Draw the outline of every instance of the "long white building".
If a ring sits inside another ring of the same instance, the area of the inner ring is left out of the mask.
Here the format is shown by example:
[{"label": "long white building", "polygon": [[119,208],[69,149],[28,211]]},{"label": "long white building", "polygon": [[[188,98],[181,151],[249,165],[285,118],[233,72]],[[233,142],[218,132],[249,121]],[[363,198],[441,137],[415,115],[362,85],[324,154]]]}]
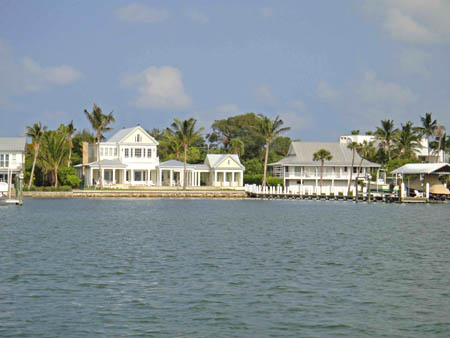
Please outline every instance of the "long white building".
[{"label": "long white building", "polygon": [[[320,194],[320,189],[321,161],[313,161],[313,154],[319,150],[324,149],[330,152],[332,156],[332,161],[325,161],[324,166],[322,188],[322,193],[328,194],[333,193],[337,194],[341,193],[346,194],[348,185],[350,182],[351,189],[354,193],[354,186],[361,157],[355,152],[354,164],[351,181],[350,174],[352,170],[352,151],[347,148],[347,144],[332,142],[292,142],[286,157],[278,162],[269,164],[273,169],[273,175],[278,177],[283,178],[285,186],[292,192],[306,194]],[[380,165],[366,160],[362,160],[362,168],[358,180],[362,181],[366,180],[366,175],[378,172]]]},{"label": "long white building", "polygon": [[[97,150],[94,144],[83,143],[83,163],[75,166],[79,177],[82,178],[86,187],[97,186],[100,182],[100,175],[103,175],[104,186],[124,187],[135,186],[183,186],[184,174],[184,163],[173,160],[160,163],[157,150],[159,142],[139,126],[120,130],[105,142],[100,142],[100,156],[101,172],[97,154]],[[186,170],[187,186],[243,187],[243,175],[245,168],[241,163],[238,156],[233,154],[208,154],[203,164],[188,164]]]}]

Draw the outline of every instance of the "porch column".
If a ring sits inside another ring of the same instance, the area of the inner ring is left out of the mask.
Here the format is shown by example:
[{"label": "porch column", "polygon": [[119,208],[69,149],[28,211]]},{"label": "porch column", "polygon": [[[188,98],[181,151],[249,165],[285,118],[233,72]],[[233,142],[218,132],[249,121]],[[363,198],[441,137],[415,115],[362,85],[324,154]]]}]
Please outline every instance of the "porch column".
[{"label": "porch column", "polygon": [[93,186],[94,184],[93,169],[91,166],[90,171],[90,186]]},{"label": "porch column", "polygon": [[134,169],[131,169],[130,173],[131,175],[130,181],[132,185],[134,182]]},{"label": "porch column", "polygon": [[151,177],[151,170],[148,170],[148,176],[147,177],[148,185],[150,185]]},{"label": "porch column", "polygon": [[105,179],[104,170],[106,169],[102,168],[101,173],[101,175],[103,183],[105,183]]},{"label": "porch column", "polygon": [[159,172],[159,181],[157,185],[160,186],[162,186],[162,170],[160,167]]},{"label": "porch column", "polygon": [[113,177],[112,178],[114,186],[116,183],[116,178],[115,174],[116,170],[114,169],[112,169],[113,175],[112,174]]},{"label": "porch column", "polygon": [[232,179],[231,186],[234,186],[235,178],[235,173],[233,170],[232,175]]},{"label": "porch column", "polygon": [[213,186],[215,186],[218,182],[218,173],[216,170],[214,173],[214,179]]},{"label": "porch column", "polygon": [[240,185],[241,187],[244,186],[243,179],[243,172],[242,170],[239,174]]},{"label": "porch column", "polygon": [[171,187],[173,183],[173,171],[174,170],[170,169],[170,180],[169,181]]},{"label": "porch column", "polygon": [[122,169],[123,181],[121,182],[126,183],[127,183],[126,174],[126,169]]}]

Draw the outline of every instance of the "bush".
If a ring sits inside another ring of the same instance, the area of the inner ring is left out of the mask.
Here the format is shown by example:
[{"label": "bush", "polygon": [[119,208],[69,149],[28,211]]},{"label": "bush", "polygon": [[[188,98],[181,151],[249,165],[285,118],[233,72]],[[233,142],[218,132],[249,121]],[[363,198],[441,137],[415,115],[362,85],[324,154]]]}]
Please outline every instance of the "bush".
[{"label": "bush", "polygon": [[[244,177],[244,184],[254,184],[261,185],[263,180],[263,174],[259,174],[253,175],[245,174]],[[275,186],[279,185],[284,186],[284,180],[280,178],[268,176],[266,184],[270,186]]]},{"label": "bush", "polygon": [[59,181],[62,186],[79,187],[81,183],[81,180],[76,176],[76,172],[75,168],[71,167],[63,167],[65,168],[60,168],[58,172],[58,177]]},{"label": "bush", "polygon": [[48,192],[67,191],[71,191],[72,189],[72,187],[70,186],[65,185],[56,187],[52,186],[41,186],[37,187],[35,186],[31,186],[29,190],[27,186],[24,187],[24,191],[43,191]]}]

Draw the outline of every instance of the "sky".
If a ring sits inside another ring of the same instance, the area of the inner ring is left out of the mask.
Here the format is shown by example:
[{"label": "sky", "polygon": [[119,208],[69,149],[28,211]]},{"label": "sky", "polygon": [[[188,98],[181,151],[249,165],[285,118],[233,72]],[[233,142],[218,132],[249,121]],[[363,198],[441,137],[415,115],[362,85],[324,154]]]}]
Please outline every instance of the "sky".
[{"label": "sky", "polygon": [[168,127],[175,116],[181,119],[193,117],[207,130],[215,120],[249,112],[261,113],[273,118],[278,114],[291,129],[286,135],[294,139],[309,141],[338,141],[339,135],[348,135],[352,129],[374,130],[382,119],[393,119],[398,126],[410,120],[418,125],[425,112],[432,112],[434,118],[450,130],[450,0],[403,0],[237,1],[233,0],[139,1],[100,0],[30,1],[0,0],[0,136],[22,136],[26,126],[40,121],[51,129],[73,120],[77,130],[90,127],[83,110],[91,111],[94,102],[106,113],[115,112],[115,130],[139,124],[147,129]]}]

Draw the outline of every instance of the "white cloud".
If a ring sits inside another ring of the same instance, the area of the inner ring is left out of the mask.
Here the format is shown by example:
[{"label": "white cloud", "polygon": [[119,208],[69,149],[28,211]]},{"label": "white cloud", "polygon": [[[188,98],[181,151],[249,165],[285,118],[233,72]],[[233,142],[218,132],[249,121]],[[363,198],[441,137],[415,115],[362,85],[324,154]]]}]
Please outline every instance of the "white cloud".
[{"label": "white cloud", "polygon": [[133,103],[136,107],[143,108],[181,109],[189,107],[192,103],[192,99],[185,91],[181,71],[175,67],[167,66],[158,67],[152,66],[137,74],[125,77],[122,81],[122,84],[127,87],[135,87],[138,91],[139,95]]},{"label": "white cloud", "polygon": [[259,11],[260,15],[264,18],[268,18],[272,16],[273,14],[273,9],[268,7],[262,7],[264,8],[260,8]]},{"label": "white cloud", "polygon": [[364,73],[362,81],[358,89],[358,92],[360,96],[365,103],[379,105],[393,105],[402,106],[417,101],[418,98],[416,94],[412,92],[409,88],[405,87],[393,82],[387,82],[377,79],[376,72],[369,70]]},{"label": "white cloud", "polygon": [[266,84],[263,84],[253,89],[253,96],[255,100],[259,103],[267,105],[272,105],[276,103],[276,99],[272,92],[270,87]]},{"label": "white cloud", "polygon": [[30,57],[25,57],[21,60],[16,61],[5,44],[0,40],[0,104],[10,103],[9,95],[21,95],[27,92],[35,92],[48,89],[53,86],[67,85],[77,81],[82,77],[82,74],[74,68],[67,65],[48,67],[44,67],[39,64]]},{"label": "white cloud", "polygon": [[168,18],[168,12],[164,10],[160,10],[149,7],[135,3],[117,9],[115,13],[117,18],[122,21],[132,22],[137,23],[156,23],[164,21]]},{"label": "white cloud", "polygon": [[420,50],[414,49],[405,49],[398,55],[401,67],[407,72],[412,74],[419,75],[423,77],[428,78],[430,74],[430,72],[426,64],[429,59],[432,56],[428,53]]},{"label": "white cloud", "polygon": [[209,19],[207,15],[199,11],[195,10],[189,10],[191,11],[187,11],[185,14],[189,19],[195,22],[205,24],[209,22]]},{"label": "white cloud", "polygon": [[381,25],[392,39],[413,43],[423,44],[438,43],[450,43],[450,2],[441,0],[384,0],[382,1],[367,1],[365,8],[370,14],[377,14],[381,19]]},{"label": "white cloud", "polygon": [[223,114],[238,114],[240,111],[239,107],[235,104],[225,104],[216,108],[216,111]]},{"label": "white cloud", "polygon": [[301,114],[297,112],[293,111],[283,111],[279,114],[282,121],[283,119],[284,125],[282,126],[287,126],[291,128],[290,133],[298,133],[302,131],[314,129],[317,126],[312,116],[308,114]]},{"label": "white cloud", "polygon": [[298,100],[291,101],[289,104],[289,107],[297,111],[301,112],[305,112],[306,110],[306,105],[303,101],[298,99]]},{"label": "white cloud", "polygon": [[317,87],[317,91],[316,92],[318,97],[321,99],[329,101],[330,100],[335,100],[339,98],[340,97],[340,93],[335,89],[327,82],[323,80],[321,80],[318,85]]}]

